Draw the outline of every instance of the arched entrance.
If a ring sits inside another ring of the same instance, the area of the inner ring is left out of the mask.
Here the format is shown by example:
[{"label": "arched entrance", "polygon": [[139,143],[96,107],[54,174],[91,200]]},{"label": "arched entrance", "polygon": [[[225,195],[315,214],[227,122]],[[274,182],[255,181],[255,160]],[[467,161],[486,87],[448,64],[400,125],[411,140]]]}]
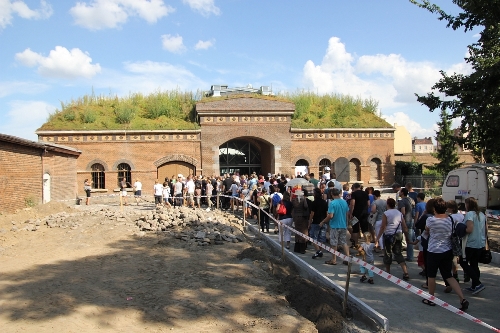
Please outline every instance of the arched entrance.
[{"label": "arched entrance", "polygon": [[254,172],[260,174],[264,171],[263,168],[262,161],[263,147],[258,147],[255,143],[250,140],[239,139],[235,139],[226,142],[219,147],[219,159],[220,173],[221,175],[226,173],[231,174],[237,173],[242,174],[250,174]]}]

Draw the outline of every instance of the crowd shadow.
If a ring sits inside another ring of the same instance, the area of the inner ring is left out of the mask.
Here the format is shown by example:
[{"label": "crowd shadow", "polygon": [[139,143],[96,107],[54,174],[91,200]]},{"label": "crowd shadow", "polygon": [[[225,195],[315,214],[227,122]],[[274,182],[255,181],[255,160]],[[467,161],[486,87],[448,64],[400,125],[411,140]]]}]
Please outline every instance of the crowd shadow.
[{"label": "crowd shadow", "polygon": [[[273,308],[278,308],[279,300],[261,299],[252,296],[256,290],[268,288],[258,278],[258,271],[250,265],[243,267],[228,245],[201,249],[170,247],[168,242],[182,242],[173,238],[160,243],[155,235],[142,238],[134,237],[110,244],[111,250],[108,254],[88,256],[74,260],[59,261],[51,264],[37,265],[31,268],[0,275],[0,295],[3,300],[2,315],[13,321],[23,320],[42,321],[70,315],[80,307],[88,305],[100,308],[101,319],[126,309],[138,311],[145,322],[173,325],[178,320],[187,321],[205,316],[209,316],[232,327],[239,327],[241,323],[236,322],[232,315],[240,312],[258,318],[262,317],[261,309],[266,308],[273,312]],[[196,265],[186,264],[191,256],[196,256],[199,251],[212,251],[205,262],[196,261]],[[249,295],[246,301],[241,301],[241,295]],[[222,281],[225,288],[219,288]]]}]

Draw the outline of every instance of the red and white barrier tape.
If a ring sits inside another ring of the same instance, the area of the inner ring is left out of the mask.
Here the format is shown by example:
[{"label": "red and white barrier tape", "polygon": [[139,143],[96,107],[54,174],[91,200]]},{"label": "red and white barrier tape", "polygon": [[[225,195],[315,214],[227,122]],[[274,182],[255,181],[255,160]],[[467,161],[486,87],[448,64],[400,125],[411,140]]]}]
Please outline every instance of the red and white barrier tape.
[{"label": "red and white barrier tape", "polygon": [[[274,217],[268,213],[264,211],[275,223],[277,223],[283,227],[290,229],[292,233],[294,233],[313,243],[331,253],[332,253],[346,261],[358,264],[387,280],[388,280],[406,290],[431,301],[440,306],[462,317],[489,329],[495,332],[500,333],[500,329],[494,327],[486,323],[479,319],[472,316],[442,300],[432,295],[395,276],[360,259],[347,256],[335,250],[329,246],[319,242],[287,225],[282,223],[278,220],[274,219]],[[249,202],[246,203],[258,209],[260,208]]]}]

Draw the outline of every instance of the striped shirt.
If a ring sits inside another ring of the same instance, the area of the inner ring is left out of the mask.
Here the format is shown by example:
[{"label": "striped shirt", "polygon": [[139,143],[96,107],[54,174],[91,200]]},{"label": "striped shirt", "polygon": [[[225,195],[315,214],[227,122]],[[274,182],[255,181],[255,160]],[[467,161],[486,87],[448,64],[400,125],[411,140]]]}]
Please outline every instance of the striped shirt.
[{"label": "striped shirt", "polygon": [[443,218],[438,218],[433,216],[428,218],[426,222],[426,226],[429,230],[428,252],[437,253],[443,253],[451,250],[451,244],[452,222],[449,217]]}]

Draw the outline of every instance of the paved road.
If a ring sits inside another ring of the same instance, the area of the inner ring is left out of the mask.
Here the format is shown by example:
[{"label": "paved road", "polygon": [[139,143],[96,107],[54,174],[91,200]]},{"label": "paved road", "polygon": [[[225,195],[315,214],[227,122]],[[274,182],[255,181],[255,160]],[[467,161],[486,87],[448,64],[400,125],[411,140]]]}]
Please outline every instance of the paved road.
[{"label": "paved road", "polygon": [[[360,282],[359,266],[353,265],[352,271],[356,274],[351,275],[349,292],[389,319],[389,332],[441,333],[462,332],[494,332],[438,306],[431,307],[421,303],[421,298],[376,275],[374,276],[375,285]],[[469,314],[495,327],[500,329],[500,287],[498,281],[500,274],[500,266],[481,265],[481,281],[487,288],[478,295],[472,295],[464,291],[464,295],[470,301]],[[324,261],[331,258],[331,254],[327,253],[323,258],[313,259],[314,250],[311,244],[308,249],[306,254],[299,254],[287,251],[287,255],[296,255],[339,285],[344,287],[346,278],[347,266],[341,264],[340,259],[337,266],[325,265]],[[443,281],[438,278],[438,284],[435,296],[459,308],[459,299],[455,293],[445,294]],[[415,286],[420,287],[426,280],[417,273],[421,270],[414,261],[408,264],[411,281],[408,281]],[[399,265],[393,264],[390,272],[402,278],[402,271]],[[382,258],[375,255],[375,266],[383,268]],[[469,287],[470,283],[464,284],[461,271],[459,275],[462,288]],[[265,235],[278,242],[277,236],[272,233]],[[415,251],[415,258],[419,252]],[[250,219],[251,224],[255,223]]]}]

